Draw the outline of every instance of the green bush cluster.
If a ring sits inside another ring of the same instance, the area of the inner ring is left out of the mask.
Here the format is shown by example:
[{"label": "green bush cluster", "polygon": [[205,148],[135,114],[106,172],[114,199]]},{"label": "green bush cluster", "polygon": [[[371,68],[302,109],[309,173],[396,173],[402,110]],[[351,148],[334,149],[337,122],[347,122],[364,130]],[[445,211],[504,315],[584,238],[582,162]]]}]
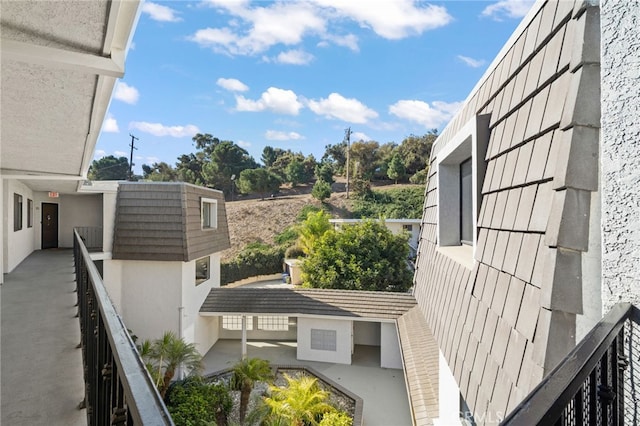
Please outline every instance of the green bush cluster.
[{"label": "green bush cluster", "polygon": [[261,275],[267,275],[282,272],[284,255],[285,250],[282,246],[274,247],[259,243],[256,243],[246,246],[232,261],[221,264],[221,285],[223,285],[250,277]]},{"label": "green bush cluster", "polygon": [[358,199],[354,203],[353,218],[378,218],[383,217],[389,219],[399,219],[403,218],[414,219],[418,219],[422,217],[422,213],[424,200],[424,186],[417,186],[381,191],[374,190],[366,192]]},{"label": "green bush cluster", "polygon": [[233,402],[226,385],[203,382],[202,376],[190,376],[183,380],[174,382],[169,389],[166,398],[167,407],[176,426],[202,426],[220,424],[226,424],[227,418],[233,406]]}]

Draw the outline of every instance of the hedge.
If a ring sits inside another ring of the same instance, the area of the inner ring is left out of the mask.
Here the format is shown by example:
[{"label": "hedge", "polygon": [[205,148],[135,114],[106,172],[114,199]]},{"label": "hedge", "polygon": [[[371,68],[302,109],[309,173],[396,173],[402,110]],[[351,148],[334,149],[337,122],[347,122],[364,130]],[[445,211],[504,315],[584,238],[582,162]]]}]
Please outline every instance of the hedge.
[{"label": "hedge", "polygon": [[260,244],[255,244],[249,246],[241,251],[238,256],[229,262],[221,264],[221,285],[225,285],[236,281],[255,276],[279,273],[283,271],[284,251],[283,247],[272,247]]}]

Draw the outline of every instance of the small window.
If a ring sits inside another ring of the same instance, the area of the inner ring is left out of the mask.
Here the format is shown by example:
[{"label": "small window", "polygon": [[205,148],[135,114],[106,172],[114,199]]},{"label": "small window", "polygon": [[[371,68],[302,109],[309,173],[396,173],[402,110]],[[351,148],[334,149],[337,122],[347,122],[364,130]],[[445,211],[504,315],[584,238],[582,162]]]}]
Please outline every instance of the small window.
[{"label": "small window", "polygon": [[[223,316],[222,323],[222,328],[228,330],[242,330],[242,316],[238,315],[233,316]],[[246,330],[253,330],[253,316],[246,316]]]},{"label": "small window", "polygon": [[259,330],[278,331],[288,331],[289,328],[288,323],[288,316],[258,316],[258,324],[257,326]]},{"label": "small window", "polygon": [[411,233],[413,232],[413,225],[409,224],[405,224],[404,226],[403,224],[403,230],[408,232]]},{"label": "small window", "polygon": [[311,329],[311,349],[317,350],[334,351],[334,353],[337,349],[337,334],[336,330],[331,330]]},{"label": "small window", "polygon": [[217,229],[217,200],[202,198],[201,201],[201,217],[202,229]]},{"label": "small window", "polygon": [[22,230],[23,226],[23,199],[22,195],[14,193],[14,231],[18,231]]},{"label": "small window", "polygon": [[461,244],[473,245],[473,197],[472,174],[472,159],[471,157],[460,164],[460,208],[461,212],[460,216],[461,220],[460,226]]},{"label": "small window", "polygon": [[28,228],[34,227],[33,226],[33,200],[29,199],[28,200],[28,208],[27,212],[28,216]]},{"label": "small window", "polygon": [[196,260],[195,264],[196,274],[196,286],[210,279],[210,257],[208,256],[203,258]]}]

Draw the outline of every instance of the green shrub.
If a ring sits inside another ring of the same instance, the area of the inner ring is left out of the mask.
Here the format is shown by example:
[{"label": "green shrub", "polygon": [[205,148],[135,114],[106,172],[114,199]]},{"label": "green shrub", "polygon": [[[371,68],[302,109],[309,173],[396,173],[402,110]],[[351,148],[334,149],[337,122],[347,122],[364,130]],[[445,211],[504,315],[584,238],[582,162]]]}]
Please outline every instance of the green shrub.
[{"label": "green shrub", "polygon": [[312,189],[312,196],[318,200],[322,202],[331,196],[331,185],[323,180],[319,179],[314,185]]},{"label": "green shrub", "polygon": [[395,219],[406,218],[417,219],[422,217],[424,198],[424,186],[413,186],[403,188],[381,191],[372,191],[354,202],[353,218],[378,218],[383,217],[389,219]]},{"label": "green shrub", "polygon": [[286,249],[285,254],[285,259],[296,259],[301,258],[305,256],[305,252],[299,244],[296,244]]},{"label": "green shrub", "polygon": [[261,275],[267,275],[282,272],[284,256],[284,247],[273,247],[260,243],[252,243],[241,251],[236,258],[228,262],[221,264],[221,285],[223,285],[250,277]]},{"label": "green shrub", "polygon": [[227,388],[221,384],[205,383],[200,376],[192,376],[183,380],[175,382],[169,387],[166,398],[167,407],[176,426],[204,426],[216,424],[226,424],[226,419],[232,408],[232,399]]},{"label": "green shrub", "polygon": [[324,414],[321,421],[320,420],[319,426],[352,426],[353,422],[352,417],[345,412],[336,410]]},{"label": "green shrub", "polygon": [[303,206],[296,219],[297,222],[301,222],[307,219],[309,213],[316,213],[322,209],[313,205],[308,204],[308,205]]},{"label": "green shrub", "polygon": [[279,234],[275,236],[274,240],[275,240],[276,244],[283,245],[287,245],[294,242],[298,237],[298,232],[294,226],[289,226],[283,231]]}]

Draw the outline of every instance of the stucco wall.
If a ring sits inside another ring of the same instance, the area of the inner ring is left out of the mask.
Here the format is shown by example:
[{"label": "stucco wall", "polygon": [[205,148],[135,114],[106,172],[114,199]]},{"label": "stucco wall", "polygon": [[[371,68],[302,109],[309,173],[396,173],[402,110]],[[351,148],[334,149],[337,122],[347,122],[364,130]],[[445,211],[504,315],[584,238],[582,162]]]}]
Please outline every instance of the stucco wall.
[{"label": "stucco wall", "polygon": [[165,331],[172,331],[178,335],[179,311],[182,301],[182,280],[182,262],[127,261],[113,260],[105,260],[105,284],[110,292],[114,290],[121,293],[120,301],[113,297],[112,299],[123,319],[127,328],[141,339],[155,339],[161,337]]},{"label": "stucco wall", "polygon": [[4,180],[0,178],[0,214],[2,218],[2,222],[0,222],[0,284],[4,283],[4,266],[6,261],[4,253],[6,252],[4,247],[6,243],[4,236],[5,232],[5,225],[8,221],[7,220],[7,216],[5,208],[4,193]]},{"label": "stucco wall", "polygon": [[82,195],[72,195],[64,194],[56,201],[59,205],[59,247],[69,248],[73,247],[73,229],[76,227],[101,227],[103,222],[102,203],[102,198],[101,194]]},{"label": "stucco wall", "polygon": [[[327,362],[343,364],[351,364],[352,346],[352,321],[316,318],[298,318],[297,360],[301,360]],[[311,349],[311,329],[328,330],[335,330],[337,340],[336,351],[318,350]]]},{"label": "stucco wall", "polygon": [[[34,234],[35,224],[40,222],[36,219],[35,212],[35,201],[34,208],[33,226],[28,228],[28,199],[34,200],[34,194],[30,189],[19,181],[15,180],[3,180],[4,201],[3,224],[5,239],[3,239],[3,264],[4,273],[9,273],[35,249]],[[22,196],[22,210],[23,214],[22,229],[18,231],[14,231],[14,194],[18,194]]]},{"label": "stucco wall", "polygon": [[381,341],[380,348],[380,363],[382,368],[388,368],[401,369],[403,368],[402,355],[400,347],[396,324],[394,323],[381,323],[380,332]]},{"label": "stucco wall", "polygon": [[640,120],[640,84],[640,31],[638,27],[638,17],[640,13],[640,2],[612,0],[602,0],[600,8],[601,30],[601,153],[602,211],[602,289],[603,311],[607,312],[612,305],[620,301],[630,301],[640,306]]},{"label": "stucco wall", "polygon": [[197,285],[195,283],[195,260],[188,262],[182,262],[182,324],[183,336],[186,342],[195,343],[199,351],[204,354],[208,351],[218,338],[217,322],[208,318],[201,320],[199,313],[200,308],[212,288],[220,286],[220,253],[210,254],[210,279]]}]

